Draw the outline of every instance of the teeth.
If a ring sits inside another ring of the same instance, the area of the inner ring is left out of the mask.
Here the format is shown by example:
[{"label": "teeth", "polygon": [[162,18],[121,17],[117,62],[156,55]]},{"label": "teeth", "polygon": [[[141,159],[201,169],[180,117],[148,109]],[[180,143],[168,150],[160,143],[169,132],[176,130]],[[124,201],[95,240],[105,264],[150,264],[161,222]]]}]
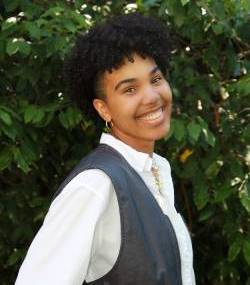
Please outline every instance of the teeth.
[{"label": "teeth", "polygon": [[160,108],[160,109],[154,112],[148,114],[141,117],[141,119],[151,121],[149,120],[154,120],[159,118],[162,114],[162,108]]}]

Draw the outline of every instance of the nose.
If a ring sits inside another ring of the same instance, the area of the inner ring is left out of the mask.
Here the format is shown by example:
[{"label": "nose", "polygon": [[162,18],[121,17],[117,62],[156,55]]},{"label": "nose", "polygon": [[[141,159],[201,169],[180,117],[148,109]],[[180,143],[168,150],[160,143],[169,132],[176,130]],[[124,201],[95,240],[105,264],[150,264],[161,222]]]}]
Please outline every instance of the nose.
[{"label": "nose", "polygon": [[142,102],[143,104],[148,105],[154,104],[159,100],[160,96],[159,92],[153,88],[151,87],[153,86],[147,86],[143,91]]}]

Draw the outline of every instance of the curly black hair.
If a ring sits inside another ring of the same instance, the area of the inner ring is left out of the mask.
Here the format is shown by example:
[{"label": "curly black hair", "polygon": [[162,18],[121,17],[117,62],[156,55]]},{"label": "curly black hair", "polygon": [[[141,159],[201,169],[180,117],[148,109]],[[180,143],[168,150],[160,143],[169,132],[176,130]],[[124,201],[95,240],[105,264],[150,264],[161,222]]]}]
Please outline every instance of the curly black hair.
[{"label": "curly black hair", "polygon": [[164,75],[169,65],[170,45],[170,37],[166,26],[155,18],[142,15],[137,12],[124,15],[116,16],[103,23],[97,25],[92,28],[86,33],[78,37],[74,46],[69,56],[65,62],[64,69],[65,78],[70,96],[87,116],[95,121],[98,116],[93,107],[92,102],[94,98],[100,98],[101,95],[97,86],[101,75],[106,71],[111,71],[119,67],[123,62],[125,58],[133,62],[132,54],[136,53],[144,58],[147,57],[153,58]]}]

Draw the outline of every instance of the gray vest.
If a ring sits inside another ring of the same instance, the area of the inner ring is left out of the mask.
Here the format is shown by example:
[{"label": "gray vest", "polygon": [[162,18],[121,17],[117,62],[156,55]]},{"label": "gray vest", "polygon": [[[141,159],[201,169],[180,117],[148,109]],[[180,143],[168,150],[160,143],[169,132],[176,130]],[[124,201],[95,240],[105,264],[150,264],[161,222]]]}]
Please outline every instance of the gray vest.
[{"label": "gray vest", "polygon": [[62,184],[56,194],[58,195],[69,181],[73,179],[76,175],[87,169],[99,169],[103,171],[110,177],[117,195],[120,213],[121,229],[121,246],[119,255],[114,266],[107,274],[95,281],[87,284],[97,285],[182,285],[180,255],[176,236],[172,225],[168,217],[164,215],[157,202],[139,175],[118,152],[108,145],[100,144],[96,149],[81,160]]}]

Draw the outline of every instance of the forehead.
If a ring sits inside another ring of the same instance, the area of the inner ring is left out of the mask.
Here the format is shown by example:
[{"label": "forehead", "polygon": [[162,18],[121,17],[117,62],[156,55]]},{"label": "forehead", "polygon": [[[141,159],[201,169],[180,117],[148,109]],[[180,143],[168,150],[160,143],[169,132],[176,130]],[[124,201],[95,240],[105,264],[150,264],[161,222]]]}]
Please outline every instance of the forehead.
[{"label": "forehead", "polygon": [[121,65],[121,66],[116,69],[112,69],[112,72],[106,71],[103,76],[104,83],[115,83],[115,82],[129,78],[133,78],[138,79],[142,78],[147,77],[151,74],[152,70],[157,66],[154,60],[154,59],[148,57],[144,58],[143,59],[140,55],[134,54],[132,57],[133,61],[131,61],[126,58]]}]

